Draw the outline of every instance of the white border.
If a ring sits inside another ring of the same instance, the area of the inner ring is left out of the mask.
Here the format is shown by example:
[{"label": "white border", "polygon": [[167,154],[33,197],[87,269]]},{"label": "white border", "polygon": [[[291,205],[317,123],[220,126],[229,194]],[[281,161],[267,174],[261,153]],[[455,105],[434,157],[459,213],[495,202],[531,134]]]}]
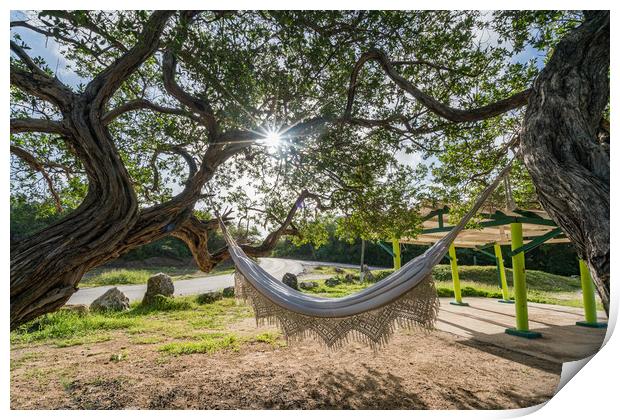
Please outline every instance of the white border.
[{"label": "white border", "polygon": [[[620,347],[617,336],[611,335],[617,319],[619,299],[617,289],[612,285],[610,324],[605,347],[545,405],[519,410],[491,411],[396,411],[392,412],[300,411],[294,413],[271,411],[198,412],[193,411],[175,412],[173,416],[181,418],[202,418],[206,416],[220,418],[278,418],[336,417],[374,418],[378,415],[403,418],[454,418],[465,419],[508,418],[529,414],[536,419],[559,418],[614,418],[618,416],[616,406],[618,377],[620,373],[618,358]],[[109,0],[104,3],[87,3],[83,1],[57,1],[26,0],[2,2],[5,12],[1,25],[4,32],[8,34],[9,10],[14,9],[70,9],[89,8],[93,5],[103,6],[107,9],[168,9],[172,5],[177,9],[192,9],[208,7],[231,9],[460,9],[465,6],[469,9],[537,9],[543,7],[547,9],[612,9],[612,56],[611,69],[618,69],[618,55],[613,52],[617,33],[614,25],[616,4],[606,1],[552,1],[528,0],[503,2],[491,1],[432,1],[423,2],[386,0],[372,2],[367,0],[355,1],[314,0],[310,2],[230,0],[219,2],[177,0],[173,3],[158,1],[135,0],[131,2],[116,0]],[[2,296],[5,313],[3,330],[2,385],[2,407],[4,411],[9,411],[9,323],[8,319],[9,297],[8,289],[9,285],[9,164],[8,141],[6,141],[2,165],[3,176],[0,185],[2,193],[5,198],[1,209],[4,222],[4,238],[1,248],[4,264],[3,268],[5,291]],[[12,412],[7,414],[17,418],[31,417],[80,418],[86,413],[76,411]],[[5,116],[9,116],[8,43],[5,43],[4,65],[2,75],[5,88],[1,93]],[[617,173],[613,168],[616,164],[615,154],[612,146],[612,197],[611,210],[618,210]],[[616,239],[619,225],[612,220],[612,255],[620,255]],[[143,412],[124,411],[113,414],[125,418],[147,414]],[[111,413],[90,411],[87,415],[94,418],[105,418]],[[614,84],[612,79],[612,110],[618,109],[617,95],[613,91]],[[619,264],[612,264],[611,273],[613,278],[620,276]],[[163,417],[172,414],[168,412],[147,412],[149,416]],[[2,119],[3,132],[9,134],[8,119]],[[613,132],[620,128],[612,116],[611,123]]]}]

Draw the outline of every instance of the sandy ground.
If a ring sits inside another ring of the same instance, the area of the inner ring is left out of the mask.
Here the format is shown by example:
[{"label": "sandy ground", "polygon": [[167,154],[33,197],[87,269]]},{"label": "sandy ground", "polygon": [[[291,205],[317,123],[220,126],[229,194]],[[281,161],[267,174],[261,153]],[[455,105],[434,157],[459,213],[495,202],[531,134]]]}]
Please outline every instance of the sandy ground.
[{"label": "sandy ground", "polygon": [[[552,397],[558,384],[561,364],[440,331],[430,333],[400,331],[387,347],[376,353],[360,344],[352,343],[337,351],[329,352],[313,341],[283,347],[264,343],[245,343],[239,351],[224,351],[210,355],[202,354],[167,356],[157,351],[158,344],[130,345],[125,335],[119,334],[110,341],[90,345],[59,348],[45,345],[12,350],[11,407],[15,409],[347,409],[500,409],[524,407],[542,403]],[[238,333],[255,335],[258,331],[253,319],[246,319],[230,327]],[[110,361],[110,354],[126,352],[127,358],[118,362]]]}]

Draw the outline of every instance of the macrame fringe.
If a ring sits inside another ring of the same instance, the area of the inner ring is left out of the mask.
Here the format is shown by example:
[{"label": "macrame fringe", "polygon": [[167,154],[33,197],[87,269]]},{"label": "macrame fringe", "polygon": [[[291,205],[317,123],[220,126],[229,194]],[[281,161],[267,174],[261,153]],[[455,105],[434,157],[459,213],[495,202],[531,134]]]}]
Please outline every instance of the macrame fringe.
[{"label": "macrame fringe", "polygon": [[257,326],[268,324],[278,327],[289,344],[296,343],[311,338],[323,342],[328,349],[336,349],[352,341],[364,343],[376,351],[387,344],[398,328],[428,331],[433,330],[439,309],[439,301],[434,283],[430,274],[411,290],[392,302],[374,310],[344,318],[332,318],[312,317],[287,310],[275,304],[258,292],[240,272],[235,271],[235,296],[251,305],[254,310]]}]

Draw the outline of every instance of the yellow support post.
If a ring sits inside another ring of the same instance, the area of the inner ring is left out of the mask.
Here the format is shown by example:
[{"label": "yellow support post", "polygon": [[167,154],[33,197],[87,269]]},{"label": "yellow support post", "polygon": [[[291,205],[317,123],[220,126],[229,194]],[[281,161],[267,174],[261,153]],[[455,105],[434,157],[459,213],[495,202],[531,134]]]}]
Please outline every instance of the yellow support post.
[{"label": "yellow support post", "polygon": [[461,292],[460,281],[458,271],[457,259],[456,254],[456,250],[454,244],[452,243],[449,248],[449,253],[451,269],[453,282],[454,292],[454,301],[451,301],[450,304],[460,306],[469,306],[469,304],[462,302],[462,297]]},{"label": "yellow support post", "polygon": [[394,269],[396,270],[401,268],[401,253],[400,244],[398,240],[393,240],[392,242],[393,256],[393,261]]},{"label": "yellow support post", "polygon": [[514,303],[514,301],[510,299],[505,270],[502,252],[500,245],[496,243],[494,246],[495,255],[497,260],[497,264],[499,272],[502,292],[502,299],[498,301],[501,303]]},{"label": "yellow support post", "polygon": [[596,304],[594,290],[594,286],[589,269],[584,260],[579,259],[579,263],[584,311],[585,321],[577,321],[575,325],[594,328],[603,328],[607,327],[607,323],[599,323],[597,318]]},{"label": "yellow support post", "polygon": [[[525,257],[524,252],[520,252],[512,257],[513,281],[514,296],[515,298],[516,322],[516,328],[510,328],[505,331],[508,334],[526,338],[538,338],[542,336],[540,333],[531,331],[529,329],[526,282],[525,271]],[[513,251],[523,246],[522,223],[511,223],[511,246]]]}]

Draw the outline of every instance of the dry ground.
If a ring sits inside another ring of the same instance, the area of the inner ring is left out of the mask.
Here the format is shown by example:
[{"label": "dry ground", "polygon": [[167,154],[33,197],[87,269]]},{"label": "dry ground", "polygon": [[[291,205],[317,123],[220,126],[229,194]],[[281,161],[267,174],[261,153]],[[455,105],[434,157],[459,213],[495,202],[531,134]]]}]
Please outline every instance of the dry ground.
[{"label": "dry ground", "polygon": [[[559,381],[561,365],[440,331],[429,333],[400,331],[387,347],[376,353],[360,344],[353,343],[337,351],[329,352],[313,341],[287,346],[280,340],[257,341],[248,339],[235,350],[225,350],[210,354],[170,355],[157,350],[161,343],[139,344],[121,332],[114,333],[110,340],[98,343],[60,348],[47,344],[14,347],[11,353],[11,408],[16,409],[323,409],[331,408],[386,409],[500,409],[524,407],[542,403],[552,397]],[[227,327],[240,336],[255,337],[258,332],[252,319],[243,319]]]}]

